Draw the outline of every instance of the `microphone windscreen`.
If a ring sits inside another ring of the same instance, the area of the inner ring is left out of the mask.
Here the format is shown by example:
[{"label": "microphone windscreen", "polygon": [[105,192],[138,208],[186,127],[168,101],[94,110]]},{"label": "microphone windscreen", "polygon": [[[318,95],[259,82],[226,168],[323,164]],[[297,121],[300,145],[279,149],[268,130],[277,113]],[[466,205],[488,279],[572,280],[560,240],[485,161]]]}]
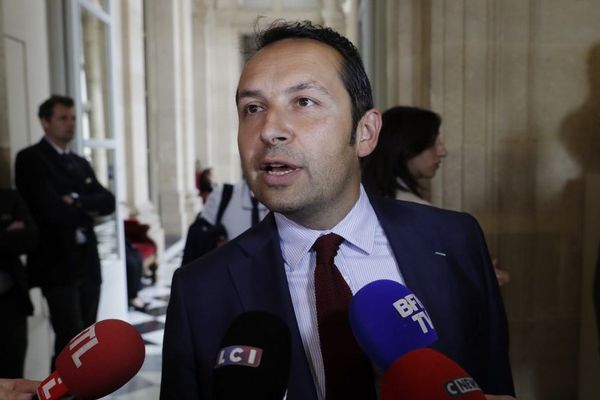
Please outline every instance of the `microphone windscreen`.
[{"label": "microphone windscreen", "polygon": [[98,322],[85,329],[68,343],[58,356],[56,360],[56,371],[68,389],[69,393],[80,399],[97,399],[105,396],[113,392],[129,381],[141,369],[145,356],[145,348],[143,340],[135,328],[127,322],[116,319],[107,319]]},{"label": "microphone windscreen", "polygon": [[291,357],[291,342],[289,329],[284,322],[274,315],[263,311],[251,311],[239,315],[229,327],[223,339],[214,370],[213,393],[216,400],[251,399],[280,400],[284,397],[288,383]]},{"label": "microphone windscreen", "polygon": [[363,350],[378,367],[384,371],[397,359],[408,352],[415,349],[428,346],[438,339],[430,318],[421,302],[408,288],[397,282],[389,280],[377,280],[366,285],[353,296],[350,307],[349,316],[351,325],[355,338]]},{"label": "microphone windscreen", "polygon": [[381,400],[481,400],[485,400],[485,396],[473,378],[456,363],[444,355],[427,347],[409,352],[395,361],[382,377],[381,382]]}]

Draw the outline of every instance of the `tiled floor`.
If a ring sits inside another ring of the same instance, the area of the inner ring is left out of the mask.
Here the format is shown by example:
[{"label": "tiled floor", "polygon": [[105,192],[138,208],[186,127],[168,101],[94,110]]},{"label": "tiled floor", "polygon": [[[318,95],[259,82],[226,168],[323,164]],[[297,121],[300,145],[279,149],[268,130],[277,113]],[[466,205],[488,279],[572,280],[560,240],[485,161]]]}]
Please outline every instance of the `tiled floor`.
[{"label": "tiled floor", "polygon": [[146,356],[142,368],[134,378],[116,392],[104,398],[106,400],[154,400],[159,398],[159,391],[161,375],[161,353],[165,315],[170,293],[170,282],[175,269],[180,266],[183,242],[180,241],[171,246],[165,253],[164,262],[159,266],[157,283],[153,286],[146,287],[138,294],[149,304],[147,312],[129,311],[128,316],[129,322],[137,328],[146,343]]}]

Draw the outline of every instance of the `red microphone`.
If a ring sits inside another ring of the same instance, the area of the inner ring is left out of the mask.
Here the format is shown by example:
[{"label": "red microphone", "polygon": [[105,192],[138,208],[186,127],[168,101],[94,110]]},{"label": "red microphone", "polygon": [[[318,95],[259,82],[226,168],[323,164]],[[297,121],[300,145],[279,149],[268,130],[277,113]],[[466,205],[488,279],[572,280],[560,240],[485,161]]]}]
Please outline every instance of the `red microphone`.
[{"label": "red microphone", "polygon": [[421,348],[409,352],[395,361],[384,374],[381,381],[381,400],[485,400],[484,394],[473,378],[456,363],[444,355],[434,350],[427,348]]},{"label": "red microphone", "polygon": [[138,372],[142,365],[145,357],[145,348],[142,338],[133,326],[124,321],[116,319],[107,319],[98,322],[85,329],[76,336],[65,346],[56,359],[56,370],[41,383],[37,390],[37,395],[40,400],[53,400],[60,399],[68,395],[72,395],[79,399],[97,399],[105,396],[113,392],[125,384]]}]

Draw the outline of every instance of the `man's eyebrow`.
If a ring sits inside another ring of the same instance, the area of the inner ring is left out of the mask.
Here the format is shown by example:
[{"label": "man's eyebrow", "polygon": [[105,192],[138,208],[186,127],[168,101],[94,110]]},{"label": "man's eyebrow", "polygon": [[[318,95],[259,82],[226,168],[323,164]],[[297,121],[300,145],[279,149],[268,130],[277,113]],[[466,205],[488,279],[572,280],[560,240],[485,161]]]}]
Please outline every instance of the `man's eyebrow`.
[{"label": "man's eyebrow", "polygon": [[241,99],[244,98],[250,97],[251,98],[262,98],[264,97],[261,91],[259,90],[254,90],[246,89],[248,90],[244,90],[236,92],[236,104],[238,104]]},{"label": "man's eyebrow", "polygon": [[[309,89],[314,89],[330,97],[329,91],[323,86],[319,84],[315,81],[308,81],[306,82],[302,82],[292,86],[284,90],[285,94],[290,94]],[[236,93],[236,103],[237,105],[242,98],[264,98],[264,94],[261,90],[245,89]]]},{"label": "man's eyebrow", "polygon": [[285,92],[289,94],[292,93],[308,89],[315,89],[323,93],[324,94],[329,96],[329,92],[326,88],[315,81],[309,81],[305,82],[302,82],[296,85],[290,87],[285,90]]}]

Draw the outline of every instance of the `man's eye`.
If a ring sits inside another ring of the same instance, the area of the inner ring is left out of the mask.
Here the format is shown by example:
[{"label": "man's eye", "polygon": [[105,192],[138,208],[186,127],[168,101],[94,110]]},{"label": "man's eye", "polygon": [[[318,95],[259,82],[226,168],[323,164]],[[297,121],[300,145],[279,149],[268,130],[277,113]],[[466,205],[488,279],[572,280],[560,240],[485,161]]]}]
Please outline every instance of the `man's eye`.
[{"label": "man's eye", "polygon": [[314,102],[314,101],[308,98],[299,98],[297,102],[300,107],[307,107],[315,103]]},{"label": "man's eye", "polygon": [[262,110],[262,109],[263,108],[258,105],[254,104],[250,104],[245,107],[245,110],[246,114],[253,114],[258,112]]}]

